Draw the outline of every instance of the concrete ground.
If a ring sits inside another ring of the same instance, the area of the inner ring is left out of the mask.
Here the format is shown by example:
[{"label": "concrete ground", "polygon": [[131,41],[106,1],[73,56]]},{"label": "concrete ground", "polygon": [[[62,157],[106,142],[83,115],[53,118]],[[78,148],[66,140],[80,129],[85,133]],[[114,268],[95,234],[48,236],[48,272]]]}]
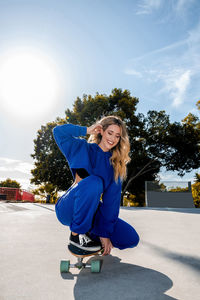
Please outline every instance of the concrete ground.
[{"label": "concrete ground", "polygon": [[70,273],[60,274],[60,259],[70,259],[72,263],[76,261],[75,257],[69,254],[67,250],[67,242],[69,230],[60,224],[56,218],[53,205],[25,204],[4,203],[0,202],[0,300],[69,300],[73,299],[80,300],[113,300],[143,299],[154,300],[168,299],[195,300],[200,299],[200,209],[178,209],[122,208],[119,216],[134,226],[141,238],[140,243],[137,248],[124,250],[113,249],[112,255],[105,257],[97,257],[103,261],[101,273],[93,275],[88,268],[80,271],[76,269],[71,269]]}]

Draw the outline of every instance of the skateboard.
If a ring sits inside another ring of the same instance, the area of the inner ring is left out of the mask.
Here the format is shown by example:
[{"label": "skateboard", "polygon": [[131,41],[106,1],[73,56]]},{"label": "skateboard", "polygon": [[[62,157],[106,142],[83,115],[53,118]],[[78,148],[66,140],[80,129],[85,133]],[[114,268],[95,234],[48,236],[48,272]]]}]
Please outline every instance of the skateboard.
[{"label": "skateboard", "polygon": [[68,245],[68,249],[73,256],[77,257],[77,262],[74,264],[70,264],[70,260],[62,260],[60,263],[60,272],[63,273],[68,273],[71,267],[72,268],[76,268],[81,269],[86,268],[90,268],[91,272],[94,273],[100,273],[101,267],[101,261],[99,260],[92,260],[90,264],[88,263],[84,263],[83,260],[85,257],[94,256],[100,254],[102,254],[103,250],[102,249],[94,253],[90,253],[87,251],[85,251],[85,252],[72,245]]}]

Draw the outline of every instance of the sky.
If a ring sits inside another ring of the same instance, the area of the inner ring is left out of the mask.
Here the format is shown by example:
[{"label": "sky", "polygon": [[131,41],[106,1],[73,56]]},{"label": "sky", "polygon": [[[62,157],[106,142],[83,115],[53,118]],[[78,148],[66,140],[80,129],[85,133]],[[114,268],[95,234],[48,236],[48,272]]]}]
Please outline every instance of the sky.
[{"label": "sky", "polygon": [[[132,95],[140,99],[136,112],[145,114],[150,110],[165,110],[171,121],[181,121],[190,112],[200,117],[195,105],[199,99],[200,61],[200,0],[64,0],[4,0],[0,0],[0,181],[10,178],[19,182],[25,190],[31,188],[30,181],[31,176],[30,171],[33,167],[33,160],[30,155],[34,152],[34,140],[39,129],[48,122],[54,121],[58,117],[64,117],[66,108],[72,109],[74,101],[85,94],[94,96],[96,92],[109,95],[114,88],[129,89]],[[197,169],[181,178],[175,172],[167,172],[163,169],[160,174],[161,180],[193,180]]]}]

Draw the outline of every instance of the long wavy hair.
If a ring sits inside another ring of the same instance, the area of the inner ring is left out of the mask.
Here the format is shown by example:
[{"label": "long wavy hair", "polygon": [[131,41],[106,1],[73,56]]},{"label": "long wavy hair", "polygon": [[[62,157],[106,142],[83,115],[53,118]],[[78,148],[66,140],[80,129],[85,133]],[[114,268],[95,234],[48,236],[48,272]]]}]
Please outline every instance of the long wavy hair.
[{"label": "long wavy hair", "polygon": [[[127,169],[126,165],[130,160],[129,154],[130,150],[130,146],[129,139],[125,123],[121,120],[121,118],[117,116],[111,115],[112,116],[107,116],[102,118],[101,120],[96,122],[96,124],[101,124],[104,132],[110,125],[118,125],[121,129],[121,136],[119,141],[117,145],[113,148],[111,150],[112,155],[110,159],[112,166],[113,164],[114,172],[114,177],[116,182],[120,176],[123,181],[126,177],[127,173]],[[99,134],[94,134],[90,135],[88,142],[93,143],[93,142],[98,144],[100,143],[102,138],[101,133],[97,133]]]}]

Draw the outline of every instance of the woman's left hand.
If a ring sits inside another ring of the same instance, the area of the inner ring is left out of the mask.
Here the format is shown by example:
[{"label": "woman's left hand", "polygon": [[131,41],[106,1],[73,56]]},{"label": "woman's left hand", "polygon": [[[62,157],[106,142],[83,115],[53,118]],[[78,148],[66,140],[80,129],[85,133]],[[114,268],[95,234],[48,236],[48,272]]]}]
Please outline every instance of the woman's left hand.
[{"label": "woman's left hand", "polygon": [[108,255],[110,254],[113,247],[113,246],[109,238],[105,238],[101,237],[100,238],[102,245],[103,249],[104,248],[103,256]]}]

